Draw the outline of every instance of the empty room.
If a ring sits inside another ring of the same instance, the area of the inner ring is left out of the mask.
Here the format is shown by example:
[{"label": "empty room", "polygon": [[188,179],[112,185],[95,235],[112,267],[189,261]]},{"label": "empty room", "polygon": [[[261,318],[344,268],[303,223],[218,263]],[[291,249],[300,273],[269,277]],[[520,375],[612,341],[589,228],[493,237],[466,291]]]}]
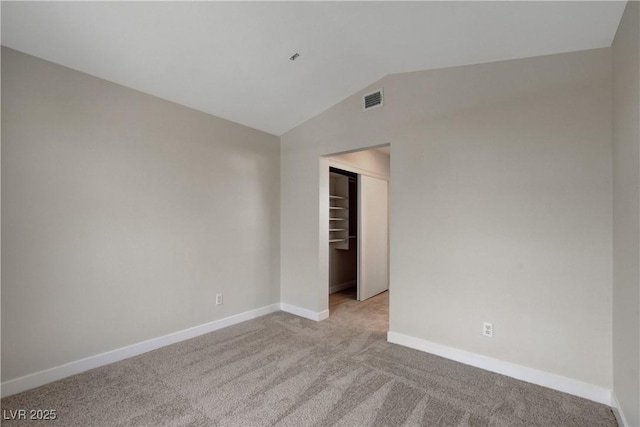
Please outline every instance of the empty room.
[{"label": "empty room", "polygon": [[1,424],[16,426],[640,426],[640,3],[635,1],[195,2],[59,2],[1,1]]}]

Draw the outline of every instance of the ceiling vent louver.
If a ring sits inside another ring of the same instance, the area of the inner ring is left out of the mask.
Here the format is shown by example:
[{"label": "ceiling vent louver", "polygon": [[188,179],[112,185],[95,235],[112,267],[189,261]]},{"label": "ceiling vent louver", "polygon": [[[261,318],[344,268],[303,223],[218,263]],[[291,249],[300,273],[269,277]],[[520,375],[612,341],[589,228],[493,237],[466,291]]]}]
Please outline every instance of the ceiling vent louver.
[{"label": "ceiling vent louver", "polygon": [[383,89],[378,89],[370,93],[365,94],[363,97],[363,111],[366,111],[383,106]]}]

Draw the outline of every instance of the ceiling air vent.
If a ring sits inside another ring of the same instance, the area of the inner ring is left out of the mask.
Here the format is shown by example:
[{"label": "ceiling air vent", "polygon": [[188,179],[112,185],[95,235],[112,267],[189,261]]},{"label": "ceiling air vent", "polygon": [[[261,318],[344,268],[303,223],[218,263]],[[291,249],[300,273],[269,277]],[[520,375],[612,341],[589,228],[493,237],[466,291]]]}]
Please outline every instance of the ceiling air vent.
[{"label": "ceiling air vent", "polygon": [[383,106],[383,89],[377,89],[379,90],[363,95],[363,111],[365,111],[379,107]]}]

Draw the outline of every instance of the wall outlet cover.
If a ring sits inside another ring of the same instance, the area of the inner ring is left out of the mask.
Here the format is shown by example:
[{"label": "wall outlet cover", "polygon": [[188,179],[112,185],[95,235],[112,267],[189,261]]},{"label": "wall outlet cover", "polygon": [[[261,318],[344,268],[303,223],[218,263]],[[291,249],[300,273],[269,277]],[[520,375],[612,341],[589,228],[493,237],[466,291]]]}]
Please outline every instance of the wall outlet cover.
[{"label": "wall outlet cover", "polygon": [[493,337],[493,324],[488,322],[484,322],[483,325],[483,335],[489,337]]}]

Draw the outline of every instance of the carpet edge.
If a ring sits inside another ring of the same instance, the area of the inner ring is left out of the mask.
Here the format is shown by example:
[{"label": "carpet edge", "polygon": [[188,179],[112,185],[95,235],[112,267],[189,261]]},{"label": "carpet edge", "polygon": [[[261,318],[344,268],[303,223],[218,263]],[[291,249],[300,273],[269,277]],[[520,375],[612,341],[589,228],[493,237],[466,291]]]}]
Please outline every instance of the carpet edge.
[{"label": "carpet edge", "polygon": [[227,317],[147,340],[53,367],[0,383],[0,396],[5,397],[47,384],[64,378],[148,352],[159,348],[192,338],[230,326],[275,312],[280,311],[280,303],[276,303]]},{"label": "carpet edge", "polygon": [[603,387],[544,371],[474,353],[425,340],[395,332],[389,331],[387,335],[387,341],[391,343],[396,344],[432,354],[489,371],[497,373],[530,383],[538,385],[583,398],[612,407],[613,399],[612,390]]}]

